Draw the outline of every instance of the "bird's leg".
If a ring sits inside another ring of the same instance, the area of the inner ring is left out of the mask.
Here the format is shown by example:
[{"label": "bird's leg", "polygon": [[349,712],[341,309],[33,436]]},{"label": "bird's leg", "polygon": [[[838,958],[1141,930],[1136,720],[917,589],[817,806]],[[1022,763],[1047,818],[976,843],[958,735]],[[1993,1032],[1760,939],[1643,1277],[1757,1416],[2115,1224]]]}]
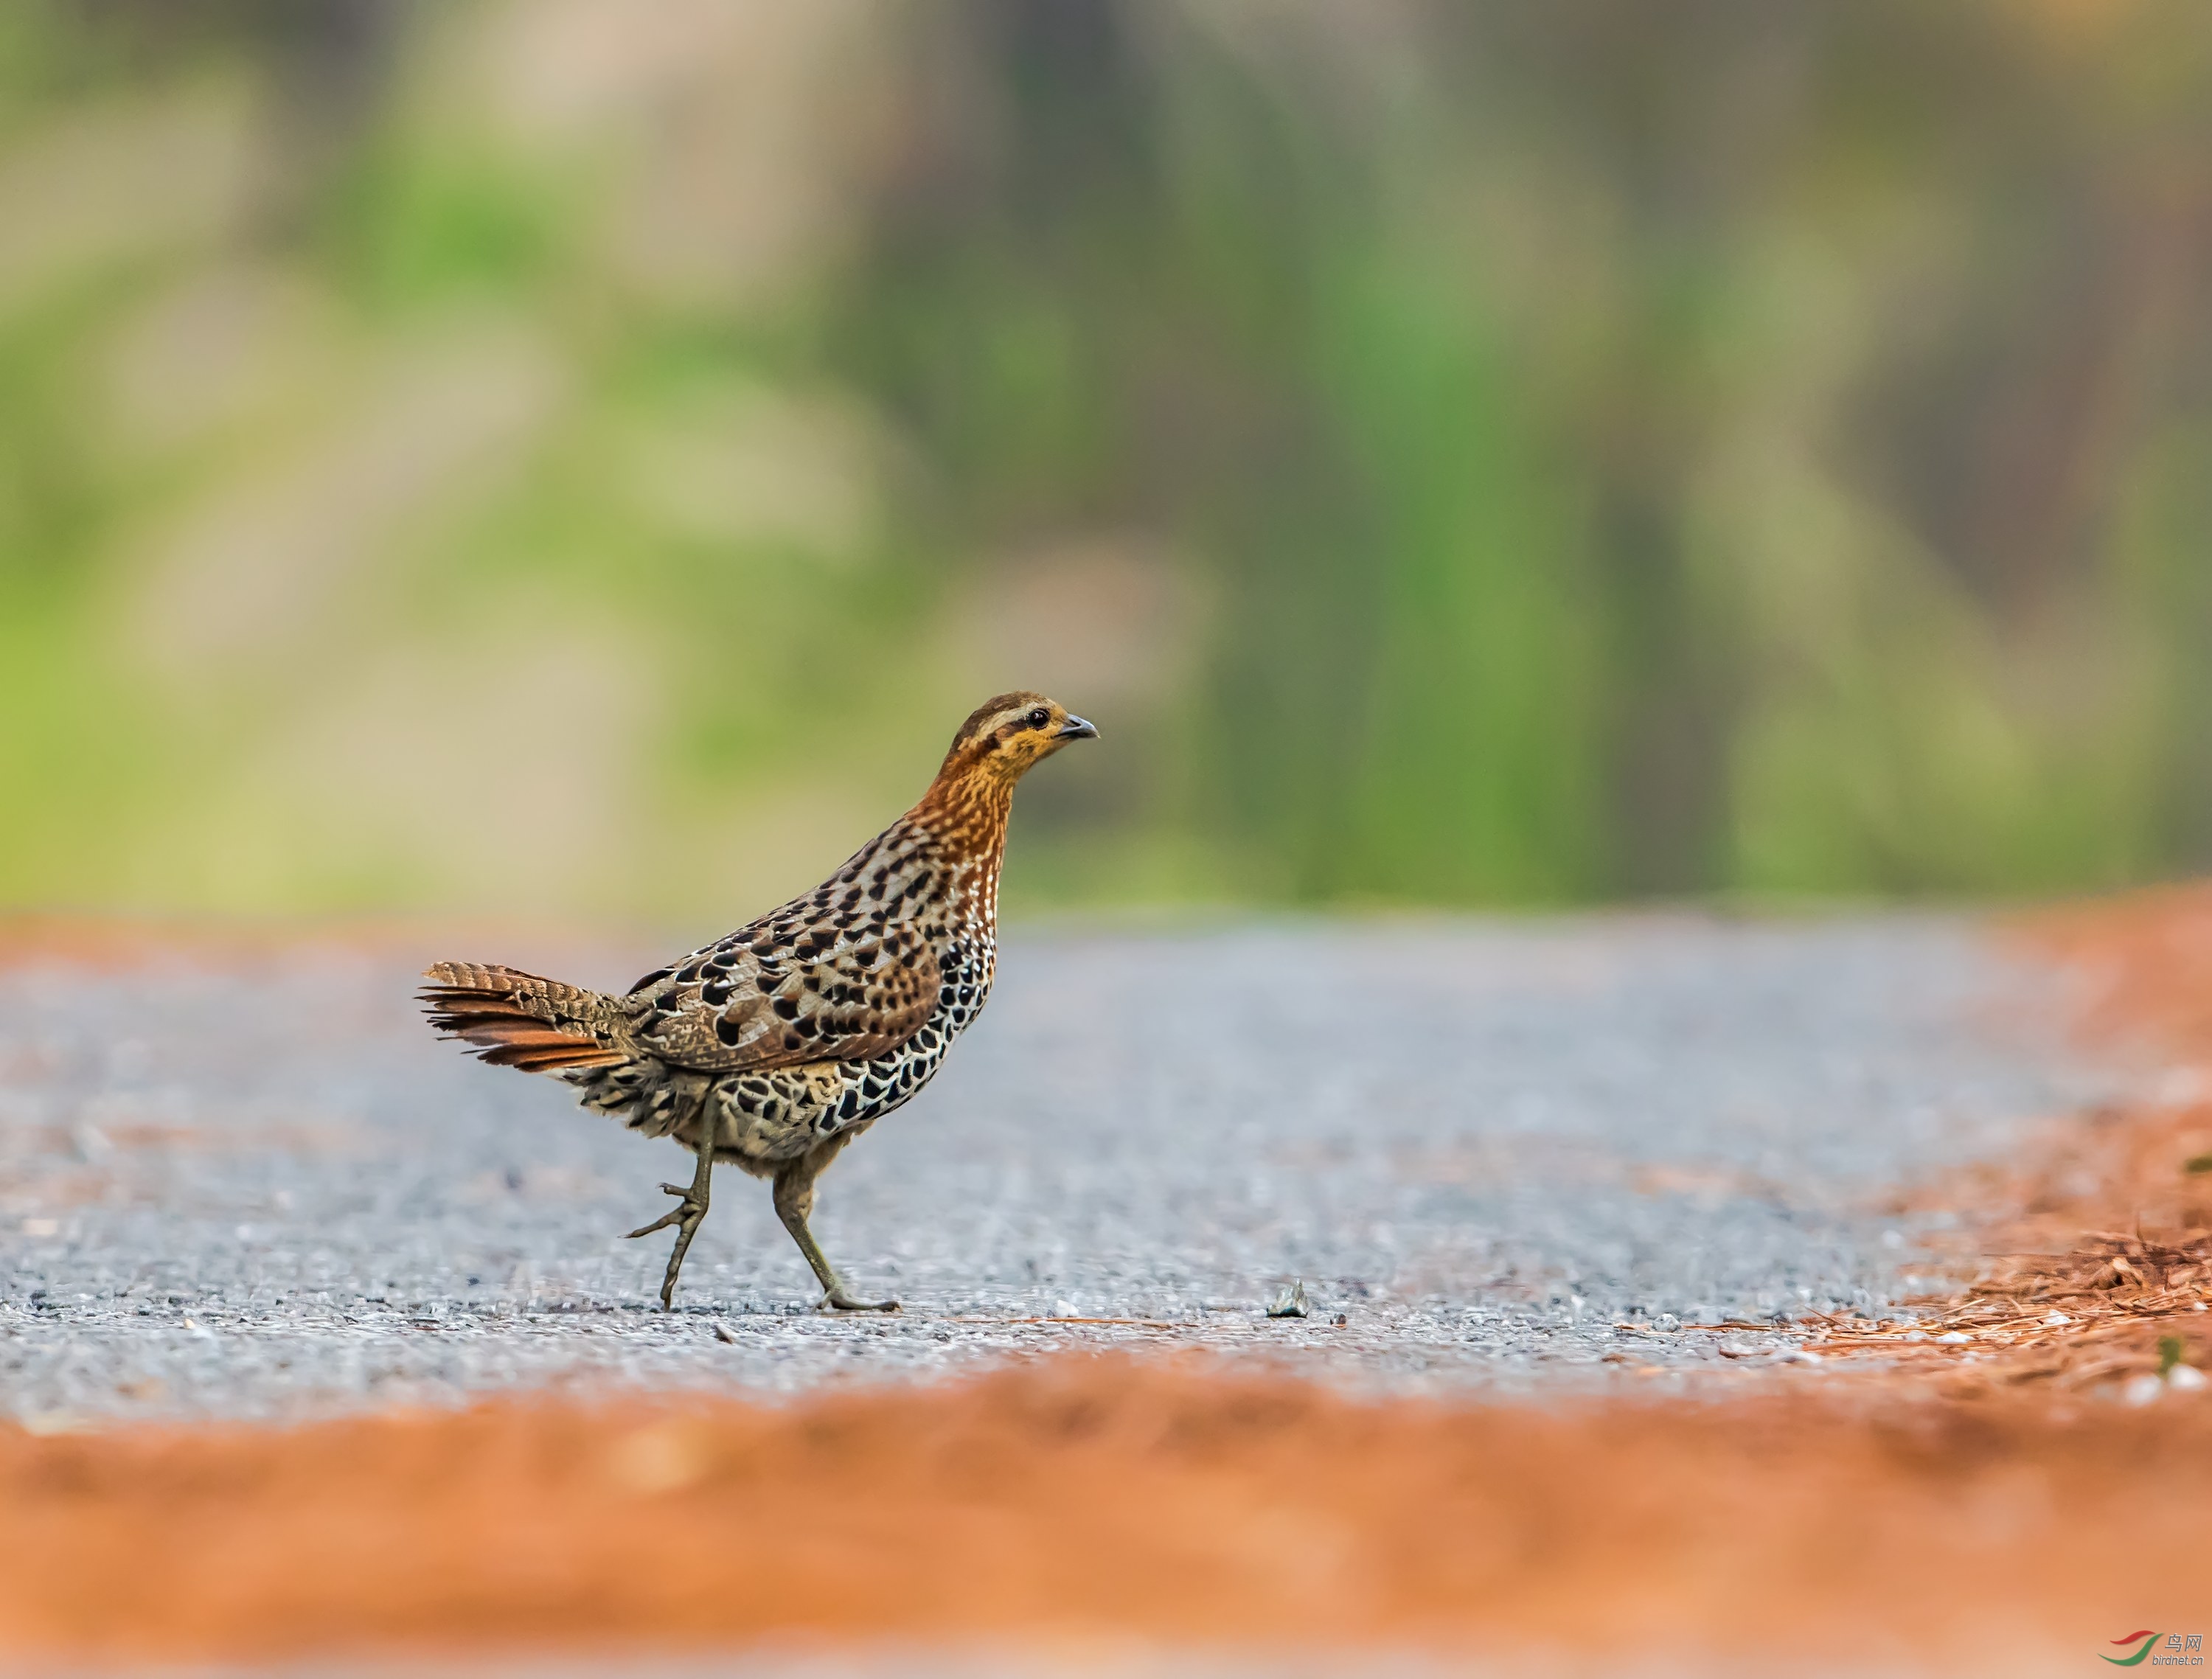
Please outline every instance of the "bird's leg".
[{"label": "bird's leg", "polygon": [[632,1240],[674,1225],[678,1228],[659,1293],[664,1311],[672,1311],[672,1296],[685,1255],[709,1205],[709,1190],[715,1147],[717,1128],[709,1095],[702,1094],[697,1104],[698,1136],[697,1161],[694,1177],[689,1188],[666,1183],[660,1187],[666,1193],[682,1197],[678,1204],[656,1220],[628,1234]]},{"label": "bird's leg", "polygon": [[777,1215],[802,1252],[825,1291],[824,1304],[834,1310],[890,1311],[900,1310],[898,1300],[866,1301],[852,1297],[811,1232],[808,1220],[812,1208],[815,1180],[824,1162],[811,1157],[788,1164],[777,1171],[773,1182],[773,1201]]}]

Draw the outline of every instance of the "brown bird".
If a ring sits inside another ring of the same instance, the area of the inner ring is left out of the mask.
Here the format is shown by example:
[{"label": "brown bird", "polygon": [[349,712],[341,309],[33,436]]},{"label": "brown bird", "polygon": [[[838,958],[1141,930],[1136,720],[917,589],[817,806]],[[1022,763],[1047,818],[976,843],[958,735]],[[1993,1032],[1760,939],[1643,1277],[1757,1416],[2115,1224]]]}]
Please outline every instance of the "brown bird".
[{"label": "brown bird", "polygon": [[994,979],[997,896],[1012,790],[1024,773],[1074,739],[1097,738],[1094,726],[1039,694],[1021,691],[993,697],[967,719],[922,799],[817,888],[612,996],[500,966],[441,962],[427,970],[422,998],[434,1027],[474,1045],[484,1062],[554,1074],[579,1089],[583,1104],[652,1136],[672,1136],[698,1157],[690,1186],[662,1185],[680,1203],[631,1238],[675,1226],[678,1232],[659,1296],[669,1309],[684,1256],[708,1208],[711,1170],[719,1159],[772,1182],[774,1208],[837,1310],[893,1311],[899,1303],[854,1299],[814,1239],[808,1225],[817,1177],[853,1139],[918,1092],[984,1004]]}]

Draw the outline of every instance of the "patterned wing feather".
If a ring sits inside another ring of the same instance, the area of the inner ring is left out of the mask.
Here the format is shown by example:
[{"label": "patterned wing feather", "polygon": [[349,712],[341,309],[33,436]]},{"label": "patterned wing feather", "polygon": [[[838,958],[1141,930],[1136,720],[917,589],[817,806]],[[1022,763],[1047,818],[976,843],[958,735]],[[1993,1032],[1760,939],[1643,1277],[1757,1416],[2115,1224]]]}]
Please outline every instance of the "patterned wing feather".
[{"label": "patterned wing feather", "polygon": [[864,1060],[888,1053],[921,1029],[939,1003],[939,965],[928,940],[899,912],[914,891],[927,889],[931,858],[889,833],[858,855],[823,886],[665,970],[646,976],[623,1000],[640,1047],[676,1066],[710,1072],[762,1069],[830,1060]]}]

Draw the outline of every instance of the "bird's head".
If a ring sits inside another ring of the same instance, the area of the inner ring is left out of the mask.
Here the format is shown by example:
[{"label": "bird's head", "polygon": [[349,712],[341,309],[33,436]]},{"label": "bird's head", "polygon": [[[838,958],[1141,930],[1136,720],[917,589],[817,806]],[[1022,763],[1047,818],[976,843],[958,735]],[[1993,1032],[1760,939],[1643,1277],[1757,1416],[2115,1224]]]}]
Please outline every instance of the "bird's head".
[{"label": "bird's head", "polygon": [[1036,692],[1018,691],[997,696],[975,709],[957,733],[939,776],[939,782],[977,782],[1010,788],[1028,770],[1074,740],[1097,738],[1097,727],[1051,699]]}]

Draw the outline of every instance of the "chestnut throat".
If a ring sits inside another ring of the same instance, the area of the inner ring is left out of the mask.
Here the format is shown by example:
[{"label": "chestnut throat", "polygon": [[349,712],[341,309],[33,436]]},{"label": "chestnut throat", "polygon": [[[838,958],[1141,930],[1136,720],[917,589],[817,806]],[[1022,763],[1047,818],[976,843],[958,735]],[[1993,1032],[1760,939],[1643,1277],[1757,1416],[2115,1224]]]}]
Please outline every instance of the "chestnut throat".
[{"label": "chestnut throat", "polygon": [[1003,855],[1013,788],[1013,780],[978,769],[956,770],[950,768],[939,776],[910,812],[911,819],[933,834],[952,861],[988,863],[994,874]]}]

